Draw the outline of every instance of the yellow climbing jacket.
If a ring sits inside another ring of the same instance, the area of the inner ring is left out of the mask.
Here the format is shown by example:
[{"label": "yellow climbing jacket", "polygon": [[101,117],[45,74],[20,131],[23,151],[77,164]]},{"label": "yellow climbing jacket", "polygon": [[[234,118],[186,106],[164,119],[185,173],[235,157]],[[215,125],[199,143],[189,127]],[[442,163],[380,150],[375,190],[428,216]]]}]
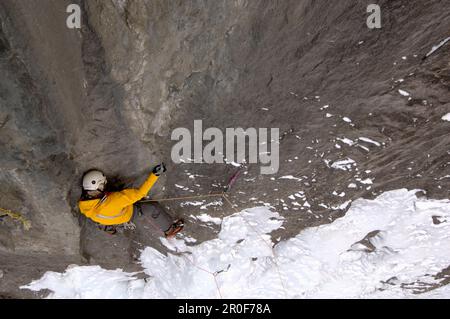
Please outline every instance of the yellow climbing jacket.
[{"label": "yellow climbing jacket", "polygon": [[133,204],[143,198],[147,194],[158,179],[158,176],[152,173],[142,185],[137,189],[127,189],[116,192],[106,193],[104,197],[100,199],[84,200],[79,200],[79,208],[82,214],[96,222],[105,225],[116,225],[128,222],[131,220],[133,213]]}]

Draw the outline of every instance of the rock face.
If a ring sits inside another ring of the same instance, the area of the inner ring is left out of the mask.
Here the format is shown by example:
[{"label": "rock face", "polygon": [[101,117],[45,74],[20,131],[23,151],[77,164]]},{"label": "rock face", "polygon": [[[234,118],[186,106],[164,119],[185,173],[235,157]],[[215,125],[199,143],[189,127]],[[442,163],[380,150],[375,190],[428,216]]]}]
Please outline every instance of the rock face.
[{"label": "rock face", "polygon": [[[204,127],[280,128],[280,169],[276,175],[260,175],[259,165],[249,165],[230,195],[240,209],[270,203],[286,216],[285,230],[275,236],[288,237],[298,233],[302,228],[331,221],[344,213],[346,201],[362,196],[371,197],[385,190],[404,187],[425,189],[429,197],[444,198],[449,196],[449,123],[441,119],[450,109],[450,56],[448,43],[426,59],[421,59],[433,46],[449,36],[450,3],[436,0],[421,4],[406,1],[378,1],[382,11],[382,28],[370,30],[366,25],[366,6],[373,1],[344,1],[334,4],[327,1],[161,1],[93,0],[79,1],[53,0],[29,1],[3,0],[0,8],[0,207],[14,211],[32,222],[31,230],[25,230],[18,220],[2,216],[0,223],[0,296],[35,297],[17,289],[48,269],[60,270],[71,263],[95,263],[110,267],[133,267],[138,247],[149,244],[162,249],[156,236],[143,240],[132,240],[125,234],[110,239],[77,212],[80,178],[84,171],[96,166],[126,185],[137,185],[157,162],[164,161],[169,164],[169,172],[152,192],[152,196],[182,196],[220,191],[236,168],[223,164],[173,164],[170,159],[172,130],[178,127],[192,128],[194,119],[202,119]],[[200,241],[214,236],[216,231],[189,217],[199,212],[199,208],[172,203],[166,207],[170,212],[187,218],[186,234]],[[82,10],[82,29],[66,28],[66,7],[71,3],[78,3]],[[212,206],[208,213],[219,217],[233,213],[227,206]],[[335,169],[341,161],[350,158],[356,163],[344,169]]]}]

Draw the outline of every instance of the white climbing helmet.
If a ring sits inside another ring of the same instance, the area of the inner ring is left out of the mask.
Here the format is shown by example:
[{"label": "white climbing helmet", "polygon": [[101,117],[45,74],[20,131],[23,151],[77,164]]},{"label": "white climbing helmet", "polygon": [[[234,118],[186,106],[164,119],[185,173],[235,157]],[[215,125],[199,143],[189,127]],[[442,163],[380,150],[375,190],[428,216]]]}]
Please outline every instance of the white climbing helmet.
[{"label": "white climbing helmet", "polygon": [[93,191],[98,190],[103,191],[105,186],[107,182],[106,177],[103,173],[103,172],[96,170],[92,170],[90,171],[89,171],[84,175],[82,185],[84,190],[91,191]]}]

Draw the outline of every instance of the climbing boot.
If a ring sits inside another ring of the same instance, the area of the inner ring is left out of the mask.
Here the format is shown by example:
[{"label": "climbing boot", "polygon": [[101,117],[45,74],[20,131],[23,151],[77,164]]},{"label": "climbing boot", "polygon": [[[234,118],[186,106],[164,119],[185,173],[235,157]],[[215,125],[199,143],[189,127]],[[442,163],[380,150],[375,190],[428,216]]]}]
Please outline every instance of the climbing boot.
[{"label": "climbing boot", "polygon": [[164,232],[166,238],[172,238],[176,236],[176,234],[180,232],[184,227],[184,220],[182,219],[177,219],[171,226],[168,230]]}]

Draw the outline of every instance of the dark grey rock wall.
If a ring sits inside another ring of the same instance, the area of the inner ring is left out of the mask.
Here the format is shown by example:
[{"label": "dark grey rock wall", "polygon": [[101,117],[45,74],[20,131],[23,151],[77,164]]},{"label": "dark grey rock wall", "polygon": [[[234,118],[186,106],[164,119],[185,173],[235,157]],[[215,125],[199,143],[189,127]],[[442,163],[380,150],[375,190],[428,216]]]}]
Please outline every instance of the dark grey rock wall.
[{"label": "dark grey rock wall", "polygon": [[[305,227],[331,221],[345,212],[333,207],[360,196],[371,197],[385,190],[404,187],[425,189],[430,197],[448,198],[449,154],[449,123],[441,120],[442,115],[450,111],[450,58],[448,44],[425,61],[420,60],[437,43],[450,35],[450,6],[448,1],[378,1],[382,9],[382,29],[372,31],[366,27],[366,5],[373,1],[199,1],[56,0],[20,1],[0,1],[0,207],[17,211],[33,223],[28,232],[16,221],[4,216],[0,222],[0,267],[4,274],[0,284],[0,294],[25,296],[16,287],[50,268],[48,259],[56,270],[72,262],[89,262],[111,267],[124,267],[133,264],[139,246],[126,237],[108,238],[80,216],[76,209],[81,173],[95,166],[128,185],[139,182],[154,164],[163,160],[169,164],[169,171],[151,194],[161,196],[202,194],[219,190],[236,168],[229,165],[184,164],[175,166],[170,159],[170,132],[177,127],[192,128],[194,119],[202,119],[205,127],[279,127],[282,134],[280,145],[280,169],[277,175],[260,175],[259,165],[249,165],[244,176],[238,180],[230,196],[240,209],[269,202],[286,217],[285,230],[275,236],[290,237]],[[186,234],[201,241],[213,237],[216,231],[189,218],[199,210],[170,203],[168,210],[187,219]],[[81,31],[65,28],[66,5],[79,2],[83,11]],[[326,164],[347,157],[356,161],[358,170],[344,171],[330,169]],[[311,208],[297,209],[288,196],[303,191]],[[230,210],[223,206],[208,212],[219,216],[230,214]],[[380,142],[380,146],[365,142],[358,137],[366,137]],[[361,184],[358,179],[372,178],[374,185]],[[291,175],[303,180],[281,180],[283,175]],[[399,94],[400,89],[410,92],[411,100]],[[340,141],[344,137],[356,142],[351,146]],[[173,187],[175,183],[188,187],[192,192]],[[358,184],[356,189],[348,189],[348,183]],[[15,267],[22,257],[24,267]],[[31,272],[40,261],[40,271]],[[333,195],[333,191],[346,194],[341,197]],[[195,179],[188,178],[188,174],[200,175]]]}]

